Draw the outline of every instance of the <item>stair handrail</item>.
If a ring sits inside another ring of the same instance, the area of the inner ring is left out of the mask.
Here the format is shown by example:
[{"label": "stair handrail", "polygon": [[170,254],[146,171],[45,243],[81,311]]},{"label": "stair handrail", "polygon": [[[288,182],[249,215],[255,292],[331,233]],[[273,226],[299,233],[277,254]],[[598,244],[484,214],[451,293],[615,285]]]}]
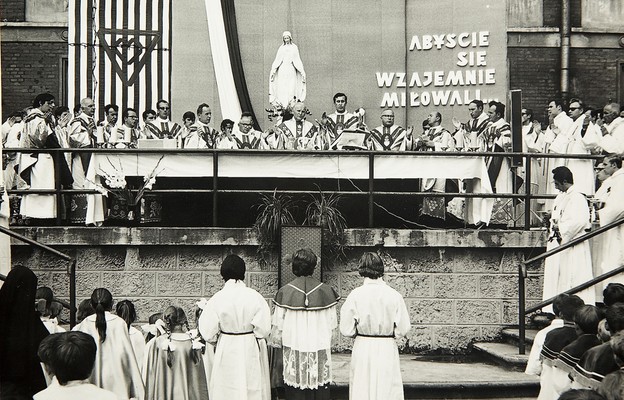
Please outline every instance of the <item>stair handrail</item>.
[{"label": "stair handrail", "polygon": [[[525,281],[528,275],[527,266],[534,263],[561,252],[567,249],[601,234],[624,224],[624,217],[597,229],[593,230],[566,243],[543,253],[537,256],[521,262],[518,269],[518,291],[519,300],[518,305],[519,325],[519,354],[525,354],[526,350],[525,342],[526,336],[526,325],[525,316],[528,314],[553,303],[555,297],[545,300],[527,309],[526,304]],[[566,291],[562,293],[573,294],[592,286],[624,271],[624,265],[616,268]]]},{"label": "stair handrail", "polygon": [[[73,257],[32,239],[12,231],[8,228],[0,226],[0,233],[2,233],[55,255],[68,262],[67,268],[67,272],[69,275],[69,302],[54,298],[53,300],[58,302],[63,305],[63,307],[68,308],[70,313],[70,327],[75,326],[76,322],[76,259]],[[0,280],[6,280],[6,276],[0,273]]]}]

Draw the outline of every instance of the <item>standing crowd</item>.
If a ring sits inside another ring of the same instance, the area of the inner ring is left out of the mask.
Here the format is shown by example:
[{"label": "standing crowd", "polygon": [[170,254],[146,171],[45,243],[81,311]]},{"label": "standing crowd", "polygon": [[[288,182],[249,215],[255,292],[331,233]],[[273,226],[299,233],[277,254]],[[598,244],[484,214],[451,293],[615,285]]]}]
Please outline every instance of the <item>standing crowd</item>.
[{"label": "standing crowd", "polygon": [[37,278],[30,269],[19,265],[12,269],[0,291],[0,398],[5,399],[28,399],[43,400],[81,398],[109,400],[116,399],[182,400],[187,399],[276,399],[283,392],[286,399],[330,399],[329,385],[333,381],[331,345],[334,331],[338,328],[343,335],[354,339],[349,385],[351,399],[404,399],[396,338],[406,335],[410,329],[409,315],[402,296],[383,281],[384,268],[381,258],[375,253],[365,253],[360,260],[359,271],[364,280],[362,285],[352,291],[342,306],[338,323],[337,307],[340,297],[334,289],[312,277],[317,264],[317,256],[310,249],[300,249],[292,255],[292,269],[296,278],[282,287],[273,298],[274,310],[272,315],[267,301],[256,291],[245,284],[246,263],[237,255],[229,255],[222,262],[221,271],[225,284],[211,299],[197,302],[196,327],[191,329],[186,313],[182,308],[172,305],[150,317],[150,324],[143,326],[145,336],[131,324],[137,319],[134,305],[126,300],[118,302],[113,313],[113,297],[109,290],[99,287],[79,308],[80,323],[65,333],[51,317],[50,305],[54,302],[50,288],[37,288]]}]

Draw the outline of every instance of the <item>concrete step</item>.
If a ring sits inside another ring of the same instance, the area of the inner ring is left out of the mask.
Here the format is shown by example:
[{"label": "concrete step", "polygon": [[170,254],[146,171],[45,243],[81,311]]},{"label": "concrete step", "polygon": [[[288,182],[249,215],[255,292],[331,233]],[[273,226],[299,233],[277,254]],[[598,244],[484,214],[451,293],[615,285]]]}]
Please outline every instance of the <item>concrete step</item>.
[{"label": "concrete step", "polygon": [[[423,357],[411,355],[401,355],[400,357],[405,399],[520,399],[535,398],[539,391],[539,381],[537,377],[527,375],[522,372],[510,370],[499,366],[477,361],[475,357]],[[348,386],[350,354],[333,354],[332,359],[334,382],[331,387],[331,399],[348,399]]]},{"label": "concrete step", "polygon": [[529,349],[527,349],[526,354],[523,355],[519,354],[518,347],[516,344],[502,343],[494,343],[484,342],[482,343],[473,343],[471,346],[485,356],[489,360],[503,367],[509,368],[516,371],[524,371],[525,368],[528,361],[528,357]]},{"label": "concrete step", "polygon": [[[504,328],[501,333],[504,339],[508,342],[512,344],[517,344],[519,339],[519,328]],[[528,345],[532,344],[536,335],[539,330],[535,329],[525,329],[525,343]]]}]

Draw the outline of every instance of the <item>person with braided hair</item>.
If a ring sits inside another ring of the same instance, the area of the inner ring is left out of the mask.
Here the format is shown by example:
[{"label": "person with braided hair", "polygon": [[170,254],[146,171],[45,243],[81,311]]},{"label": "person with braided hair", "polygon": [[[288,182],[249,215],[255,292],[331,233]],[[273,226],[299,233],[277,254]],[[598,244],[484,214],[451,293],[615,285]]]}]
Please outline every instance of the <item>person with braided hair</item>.
[{"label": "person with braided hair", "polygon": [[146,390],[145,400],[193,400],[208,399],[208,387],[202,355],[203,345],[197,335],[189,329],[188,320],[183,309],[176,306],[169,306],[163,313],[163,318],[166,328],[166,334],[156,337],[146,356],[143,372]]},{"label": "person with braided hair", "polygon": [[87,317],[73,329],[89,334],[94,338],[97,345],[96,363],[89,379],[91,383],[116,394],[119,399],[144,399],[144,388],[140,371],[129,336],[127,323],[121,318],[111,313],[113,302],[112,294],[106,288],[98,288],[93,291],[90,302],[95,313]]},{"label": "person with braided hair", "polygon": [[116,315],[123,319],[127,324],[129,335],[136,359],[139,366],[143,364],[144,353],[145,349],[145,340],[141,331],[131,325],[137,320],[137,316],[134,304],[128,300],[122,300],[116,304]]}]

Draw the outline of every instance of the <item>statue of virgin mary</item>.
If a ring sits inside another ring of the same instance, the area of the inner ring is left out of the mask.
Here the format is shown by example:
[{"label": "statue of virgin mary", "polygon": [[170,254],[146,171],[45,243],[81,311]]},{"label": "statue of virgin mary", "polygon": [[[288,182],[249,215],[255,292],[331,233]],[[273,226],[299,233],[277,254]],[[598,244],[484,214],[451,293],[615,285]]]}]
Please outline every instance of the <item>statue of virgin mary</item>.
[{"label": "statue of virgin mary", "polygon": [[299,52],[298,48],[292,41],[292,34],[286,30],[283,34],[283,44],[279,47],[274,61],[271,67],[269,87],[269,102],[274,106],[280,105],[284,109],[288,106],[289,102],[295,98],[300,101],[304,101],[306,96],[306,76]]}]

